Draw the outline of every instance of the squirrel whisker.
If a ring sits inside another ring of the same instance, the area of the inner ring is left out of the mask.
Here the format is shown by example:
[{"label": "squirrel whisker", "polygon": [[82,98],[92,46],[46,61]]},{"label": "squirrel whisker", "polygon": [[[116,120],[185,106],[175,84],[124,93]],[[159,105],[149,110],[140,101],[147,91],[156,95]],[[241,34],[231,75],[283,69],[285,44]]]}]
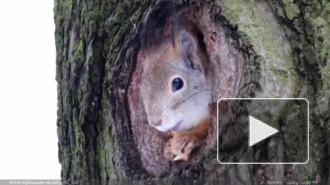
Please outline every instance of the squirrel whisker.
[{"label": "squirrel whisker", "polygon": [[210,92],[213,90],[211,89],[204,89],[204,90],[196,92],[197,93],[192,94],[187,97],[183,99],[182,99],[174,104],[171,108],[172,109],[177,109],[177,108],[188,100],[194,97],[203,93]]}]

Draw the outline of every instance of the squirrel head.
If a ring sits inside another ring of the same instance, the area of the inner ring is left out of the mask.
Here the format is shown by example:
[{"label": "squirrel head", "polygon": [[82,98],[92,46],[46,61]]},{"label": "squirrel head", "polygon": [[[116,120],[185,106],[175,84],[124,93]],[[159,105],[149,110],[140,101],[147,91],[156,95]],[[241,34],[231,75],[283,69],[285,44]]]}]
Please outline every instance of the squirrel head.
[{"label": "squirrel head", "polygon": [[142,62],[143,68],[142,81],[140,87],[141,96],[148,120],[149,124],[158,130],[164,132],[170,130],[174,132],[191,129],[210,116],[209,105],[212,99],[213,79],[213,72],[210,68],[208,59],[206,53],[205,48],[200,46],[198,36],[185,29],[181,29],[170,38],[166,39],[155,46],[151,47],[143,53]]}]

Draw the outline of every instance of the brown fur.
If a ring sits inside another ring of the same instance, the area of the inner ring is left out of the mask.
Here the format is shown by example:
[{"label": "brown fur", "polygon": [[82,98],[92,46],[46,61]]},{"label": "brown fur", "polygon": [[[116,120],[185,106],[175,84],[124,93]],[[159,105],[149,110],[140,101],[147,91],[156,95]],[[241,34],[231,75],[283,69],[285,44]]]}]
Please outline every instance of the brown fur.
[{"label": "brown fur", "polygon": [[[165,9],[156,10],[159,16],[169,15],[158,23],[153,20],[153,17],[148,18],[144,26],[140,30],[142,50],[143,50],[143,71],[141,89],[141,94],[148,117],[149,124],[156,128],[162,126],[169,126],[180,121],[174,121],[167,117],[164,118],[164,113],[170,111],[174,114],[173,119],[183,119],[182,127],[188,127],[175,132],[170,133],[172,136],[165,146],[164,150],[164,154],[167,159],[173,160],[173,156],[176,156],[175,160],[189,160],[191,152],[197,147],[200,146],[207,135],[210,122],[208,104],[212,97],[213,73],[210,67],[202,36],[196,24],[195,18],[186,8],[179,11],[169,11]],[[173,75],[178,75],[184,80],[185,88],[177,94],[171,91],[170,82]],[[150,16],[155,16],[153,11]],[[185,118],[181,114],[187,114]]]},{"label": "brown fur", "polygon": [[168,160],[172,160],[176,157],[179,156],[177,160],[181,160],[188,161],[190,158],[192,151],[196,148],[202,144],[202,142],[206,137],[208,133],[209,126],[210,120],[204,120],[196,127],[190,130],[176,133],[171,132],[171,130],[168,134],[170,138],[169,141],[165,143],[164,150],[164,155]]}]

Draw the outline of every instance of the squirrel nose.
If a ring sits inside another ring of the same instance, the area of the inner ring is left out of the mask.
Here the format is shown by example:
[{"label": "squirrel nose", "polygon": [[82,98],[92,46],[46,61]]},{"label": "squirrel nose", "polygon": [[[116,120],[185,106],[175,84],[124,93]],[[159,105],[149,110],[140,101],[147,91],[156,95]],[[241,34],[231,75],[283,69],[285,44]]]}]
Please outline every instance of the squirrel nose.
[{"label": "squirrel nose", "polygon": [[159,120],[153,120],[152,123],[153,126],[160,126],[162,123],[162,119],[157,119]]}]

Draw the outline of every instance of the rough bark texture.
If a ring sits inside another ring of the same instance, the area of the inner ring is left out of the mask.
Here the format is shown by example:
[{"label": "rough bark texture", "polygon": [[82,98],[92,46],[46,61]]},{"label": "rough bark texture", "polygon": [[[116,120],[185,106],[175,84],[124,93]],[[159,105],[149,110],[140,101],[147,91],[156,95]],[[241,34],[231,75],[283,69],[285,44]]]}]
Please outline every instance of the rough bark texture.
[{"label": "rough bark texture", "polygon": [[[106,0],[56,0],[54,9],[56,29],[55,34],[57,54],[58,114],[59,161],[62,166],[61,176],[63,180],[77,180],[82,184],[144,184],[148,182],[171,184],[185,183],[192,184],[259,184],[261,179],[278,180],[315,180],[323,184],[329,184],[330,162],[330,118],[329,110],[330,94],[330,3],[323,0],[259,0],[253,1],[239,0],[189,1],[189,5],[201,13],[199,23],[205,38],[205,43],[216,73],[214,96],[215,101],[220,97],[294,97],[307,98],[310,103],[310,162],[305,165],[221,165],[217,162],[216,139],[216,119],[215,117],[206,144],[199,150],[190,163],[170,163],[162,158],[162,136],[146,124],[144,113],[138,98],[139,64],[138,55],[140,47],[136,28],[156,2],[149,0],[126,0],[122,1]],[[233,127],[222,126],[220,138],[225,149],[230,149],[241,140]],[[287,107],[288,112],[293,110]]]}]

